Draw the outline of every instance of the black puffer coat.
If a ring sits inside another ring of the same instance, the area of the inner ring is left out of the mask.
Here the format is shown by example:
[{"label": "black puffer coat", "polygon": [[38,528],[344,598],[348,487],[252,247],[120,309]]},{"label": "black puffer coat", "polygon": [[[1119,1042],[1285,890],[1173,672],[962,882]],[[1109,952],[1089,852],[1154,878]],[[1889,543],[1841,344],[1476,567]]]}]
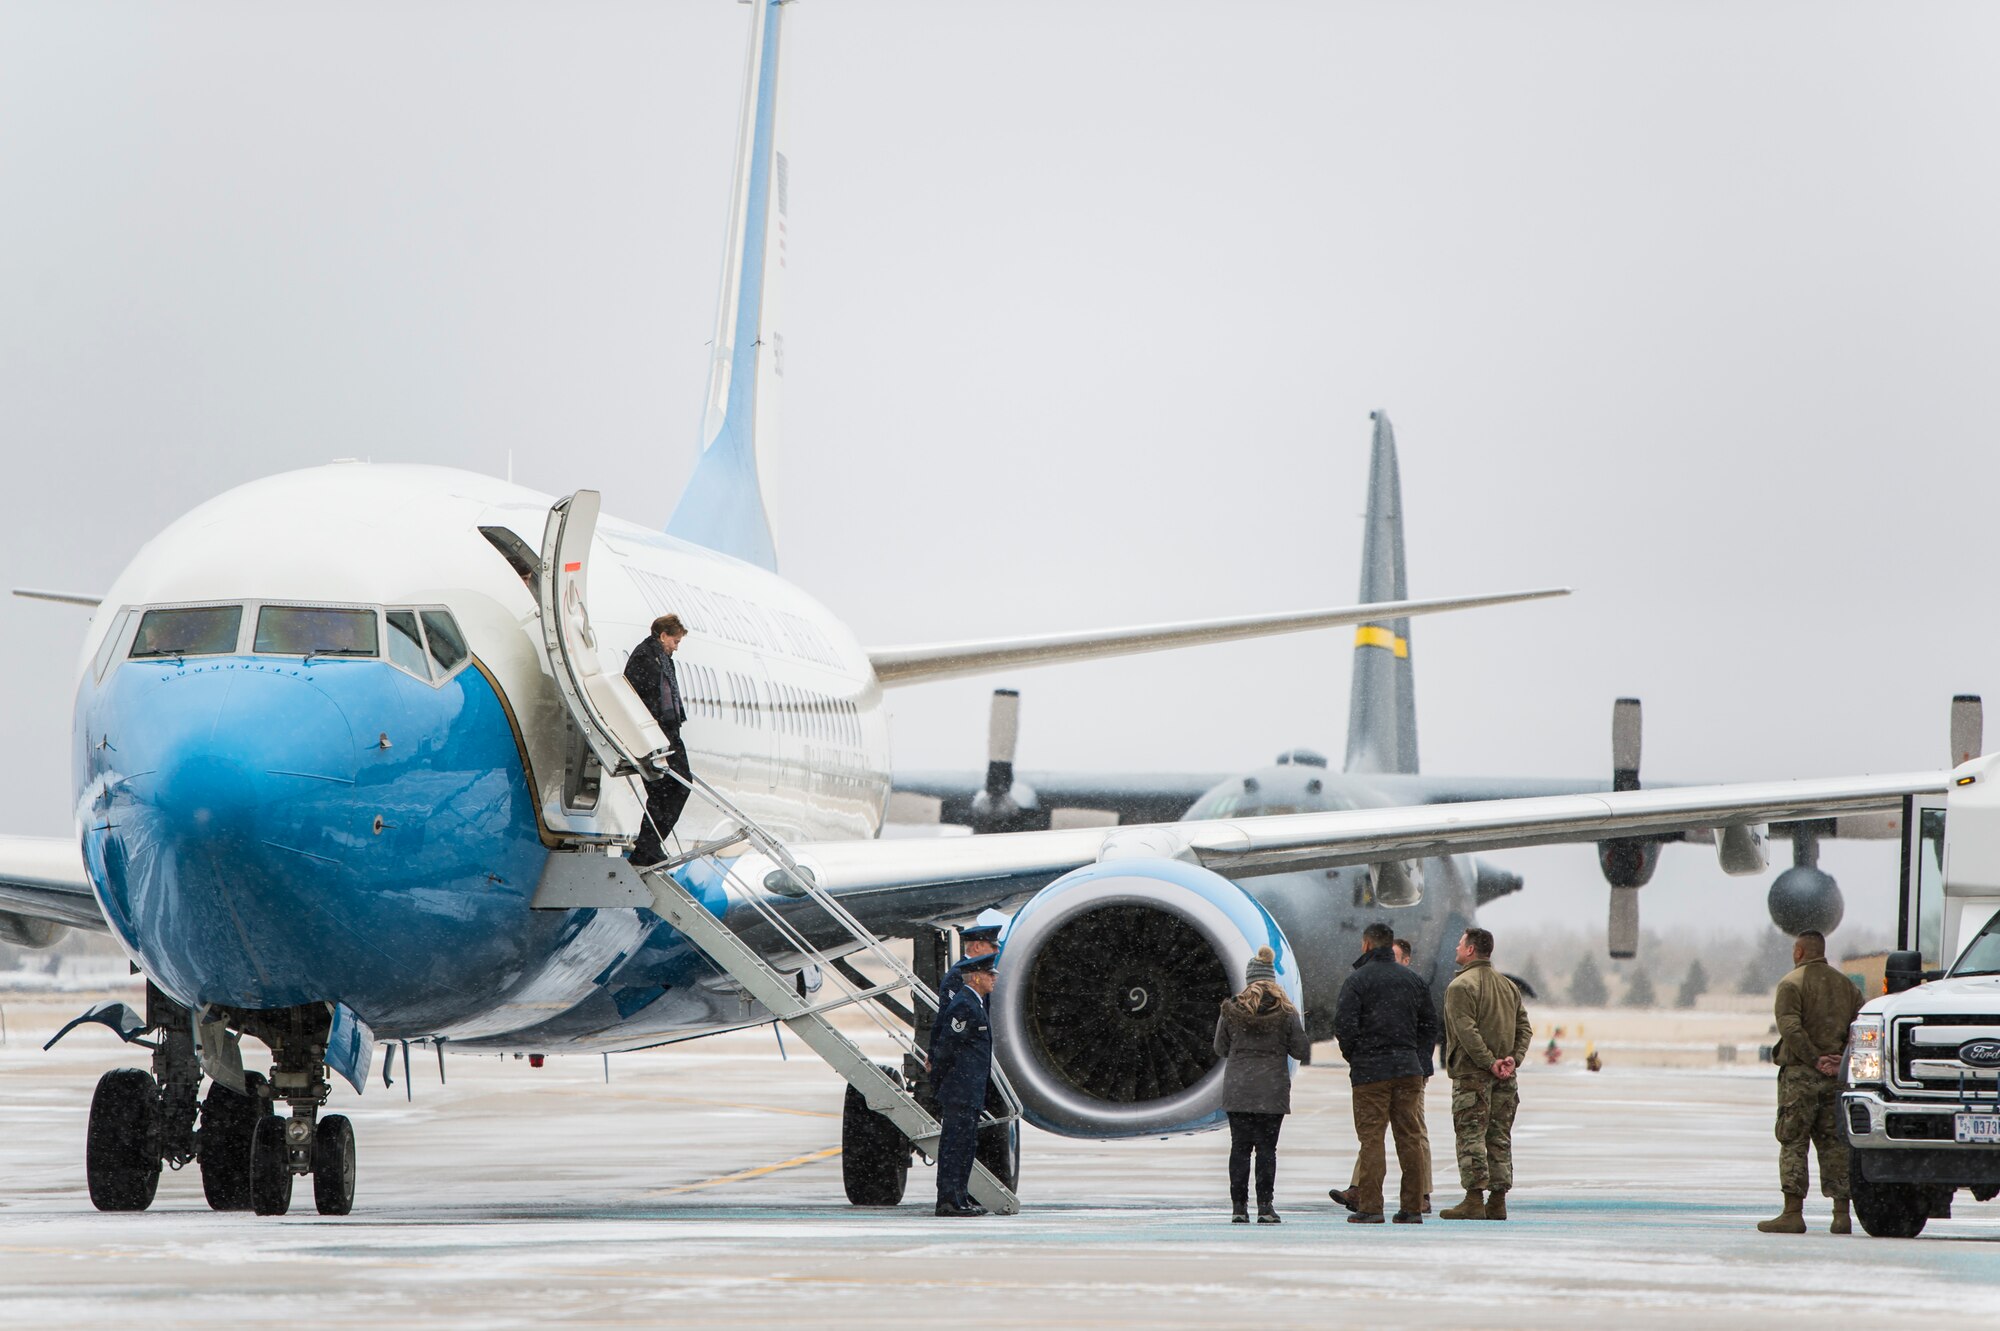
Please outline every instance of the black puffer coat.
[{"label": "black puffer coat", "polygon": [[1426,1076],[1427,1053],[1436,1043],[1439,1026],[1427,984],[1412,970],[1397,963],[1392,948],[1384,947],[1366,952],[1343,985],[1337,1001],[1334,1030],[1342,1054],[1350,1066],[1351,1084],[1358,1086],[1391,1079]]},{"label": "black puffer coat", "polygon": [[1299,1012],[1278,1005],[1267,997],[1266,1005],[1256,1011],[1246,1010],[1235,996],[1223,1002],[1213,1042],[1216,1055],[1226,1060],[1222,1108],[1230,1112],[1289,1114],[1290,1058],[1309,1063],[1311,1050]]}]

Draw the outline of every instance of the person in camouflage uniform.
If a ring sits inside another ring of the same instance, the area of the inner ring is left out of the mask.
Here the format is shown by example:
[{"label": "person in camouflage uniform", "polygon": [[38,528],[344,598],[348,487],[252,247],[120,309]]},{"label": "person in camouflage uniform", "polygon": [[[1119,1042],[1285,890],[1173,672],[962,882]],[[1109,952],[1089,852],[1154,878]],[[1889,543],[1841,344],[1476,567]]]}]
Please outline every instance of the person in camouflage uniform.
[{"label": "person in camouflage uniform", "polygon": [[1775,1134],[1780,1144],[1780,1179],[1785,1206],[1779,1215],[1757,1225],[1765,1233],[1806,1233],[1803,1206],[1809,1187],[1808,1144],[1817,1149],[1822,1193],[1832,1200],[1834,1213],[1830,1233],[1851,1234],[1849,1203],[1849,1151],[1837,1117],[1841,1064],[1849,1033],[1862,1001],[1859,988],[1825,960],[1825,937],[1815,930],[1797,935],[1793,955],[1795,966],[1778,984],[1774,1006],[1780,1040],[1773,1057],[1778,1069],[1778,1103]]},{"label": "person in camouflage uniform", "polygon": [[1456,947],[1457,974],[1445,991],[1443,1022],[1446,1040],[1446,1068],[1452,1083],[1452,1114],[1464,1201],[1437,1213],[1441,1219],[1507,1220],[1505,1198],[1512,1186],[1511,1129],[1518,1107],[1517,1069],[1530,1048],[1532,1033],[1519,990],[1511,980],[1492,968],[1493,935],[1484,929],[1467,929]]}]

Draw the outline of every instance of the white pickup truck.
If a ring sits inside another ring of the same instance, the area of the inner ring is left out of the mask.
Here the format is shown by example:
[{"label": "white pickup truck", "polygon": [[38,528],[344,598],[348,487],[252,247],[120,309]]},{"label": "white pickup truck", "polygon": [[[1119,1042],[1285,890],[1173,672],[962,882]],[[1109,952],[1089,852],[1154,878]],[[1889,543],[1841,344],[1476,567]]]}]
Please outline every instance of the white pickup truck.
[{"label": "white pickup truck", "polygon": [[1949,796],[1907,800],[1897,951],[1888,957],[1884,994],[1866,1003],[1850,1031],[1841,1108],[1843,1125],[1852,1150],[1851,1183],[1854,1214],[1870,1236],[1912,1237],[1931,1219],[1949,1216],[1955,1192],[1964,1187],[1980,1202],[2000,1195],[2000,754],[1961,765]]}]

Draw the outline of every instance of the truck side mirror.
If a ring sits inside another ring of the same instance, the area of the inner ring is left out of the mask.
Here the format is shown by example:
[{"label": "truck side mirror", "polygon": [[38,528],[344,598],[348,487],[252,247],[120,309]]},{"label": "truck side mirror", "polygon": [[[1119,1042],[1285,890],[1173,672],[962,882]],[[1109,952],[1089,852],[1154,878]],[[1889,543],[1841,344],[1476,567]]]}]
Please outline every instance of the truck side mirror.
[{"label": "truck side mirror", "polygon": [[1891,994],[1906,991],[1923,983],[1925,978],[1921,955],[1917,950],[1891,951],[1886,958],[1884,974],[1886,991]]}]

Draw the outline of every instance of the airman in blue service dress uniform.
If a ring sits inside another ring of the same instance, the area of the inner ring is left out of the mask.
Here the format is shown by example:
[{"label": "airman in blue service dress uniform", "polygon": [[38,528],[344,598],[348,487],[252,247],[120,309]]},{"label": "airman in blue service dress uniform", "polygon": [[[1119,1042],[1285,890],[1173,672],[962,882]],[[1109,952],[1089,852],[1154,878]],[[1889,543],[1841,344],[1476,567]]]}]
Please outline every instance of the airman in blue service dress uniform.
[{"label": "airman in blue service dress uniform", "polygon": [[938,1032],[930,1048],[931,1086],[938,1103],[941,1134],[938,1147],[936,1216],[967,1217],[987,1214],[984,1208],[971,1201],[967,1189],[975,1157],[979,1116],[985,1102],[993,1048],[991,1022],[986,1000],[997,977],[993,953],[964,960],[957,968],[963,982],[939,1015]]},{"label": "airman in blue service dress uniform", "polygon": [[960,930],[962,959],[946,970],[939,983],[939,1006],[931,1027],[927,1049],[934,1047],[944,1024],[944,1011],[963,985],[962,969],[970,962],[982,956],[990,956],[999,950],[999,938],[1007,919],[995,911],[987,911],[972,925]]}]

